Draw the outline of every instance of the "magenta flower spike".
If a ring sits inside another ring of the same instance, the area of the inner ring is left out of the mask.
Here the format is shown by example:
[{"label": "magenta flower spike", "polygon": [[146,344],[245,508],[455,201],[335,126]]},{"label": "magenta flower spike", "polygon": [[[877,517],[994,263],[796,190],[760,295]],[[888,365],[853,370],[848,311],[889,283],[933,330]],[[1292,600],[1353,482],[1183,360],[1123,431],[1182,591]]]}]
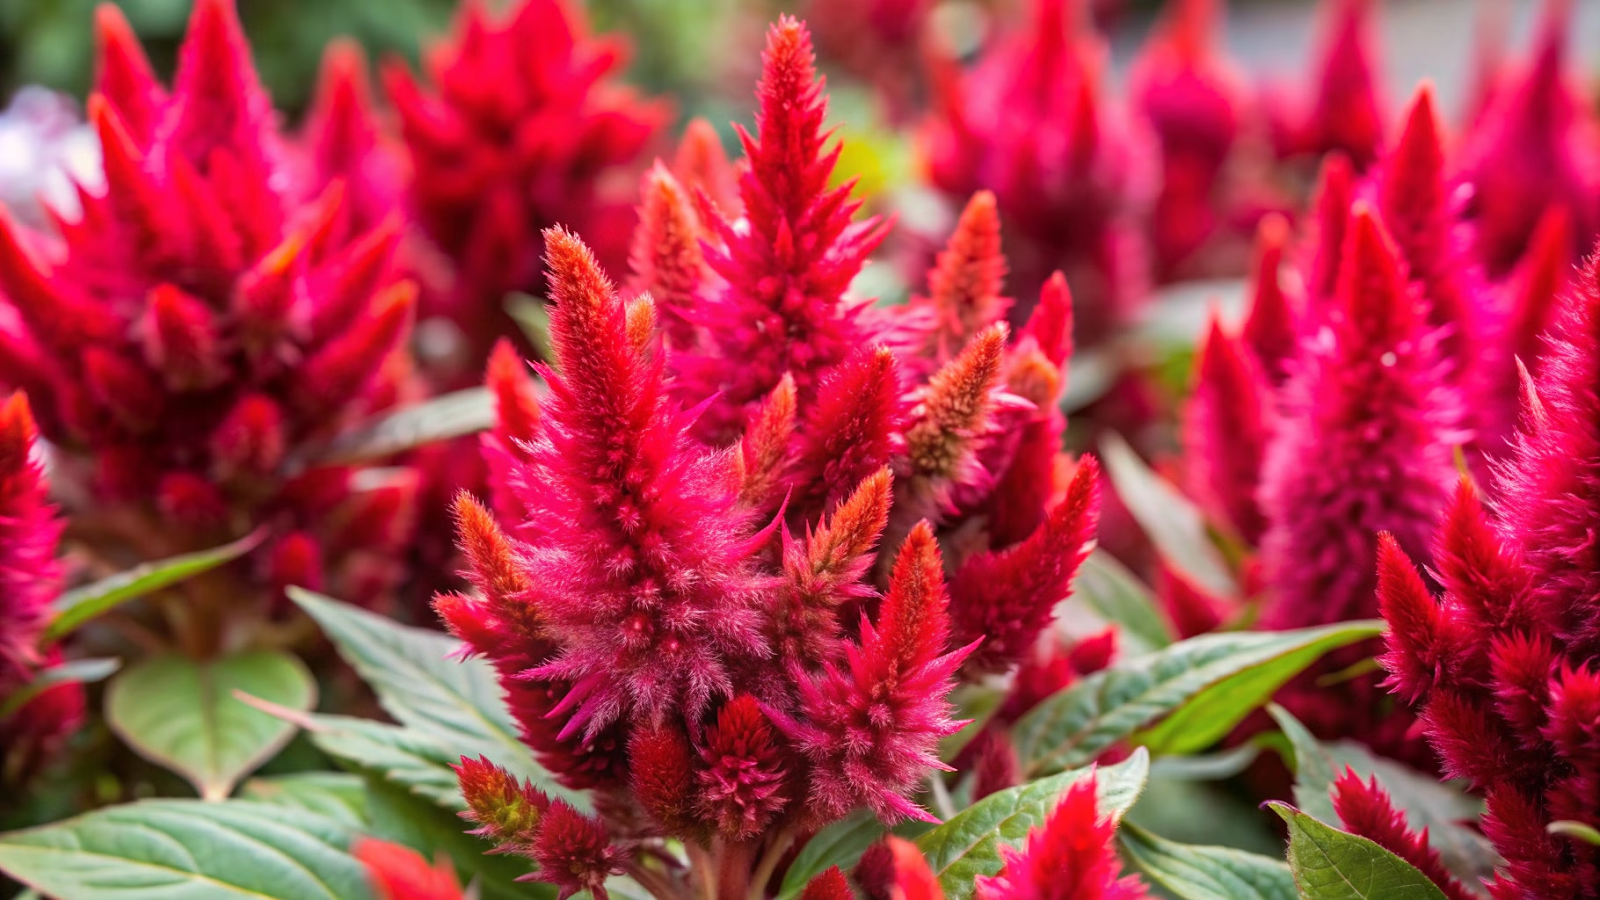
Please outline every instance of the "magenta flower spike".
[{"label": "magenta flower spike", "polygon": [[1121,876],[1122,865],[1115,846],[1116,819],[1098,812],[1095,777],[1089,776],[1074,782],[1042,825],[1031,830],[1022,848],[1002,847],[1000,853],[1005,865],[997,875],[977,877],[975,896],[981,900],[1144,900],[1151,895],[1138,875]]},{"label": "magenta flower spike", "polygon": [[1384,142],[1384,124],[1387,120],[1386,103],[1382,95],[1377,68],[1376,36],[1372,21],[1375,4],[1370,0],[1327,0],[1322,4],[1324,18],[1309,97],[1298,107],[1279,111],[1273,129],[1279,157],[1308,156],[1315,158],[1335,151],[1344,154],[1358,171],[1364,171],[1378,159]]}]

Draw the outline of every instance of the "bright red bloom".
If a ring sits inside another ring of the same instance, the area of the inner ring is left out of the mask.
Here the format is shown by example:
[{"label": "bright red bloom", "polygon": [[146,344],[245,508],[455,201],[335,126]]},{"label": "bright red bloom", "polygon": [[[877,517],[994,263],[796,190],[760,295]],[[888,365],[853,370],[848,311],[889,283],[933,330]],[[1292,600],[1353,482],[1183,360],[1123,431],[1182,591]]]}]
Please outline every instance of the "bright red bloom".
[{"label": "bright red bloom", "polygon": [[811,522],[843,500],[862,480],[891,462],[894,453],[904,445],[901,388],[895,356],[883,348],[860,350],[824,378],[795,439],[790,480],[790,507],[797,517]]},{"label": "bright red bloom", "polygon": [[1191,392],[1185,404],[1182,436],[1188,489],[1211,520],[1229,526],[1252,547],[1259,541],[1267,525],[1257,498],[1264,458],[1271,436],[1274,416],[1272,387],[1250,348],[1241,340],[1224,332],[1220,320],[1213,315],[1210,329],[1199,349]]},{"label": "bright red bloom", "polygon": [[1152,214],[1152,249],[1159,278],[1164,281],[1203,264],[1196,254],[1206,248],[1227,208],[1221,176],[1247,116],[1243,79],[1227,59],[1220,58],[1214,45],[1216,0],[1186,0],[1172,5],[1164,22],[1145,44],[1131,76],[1133,101],[1161,141],[1162,186]]},{"label": "bright red bloom", "polygon": [[613,80],[624,50],[617,40],[589,38],[581,14],[564,0],[521,0],[503,21],[491,21],[482,4],[466,4],[454,38],[429,52],[427,70],[437,89],[430,93],[400,64],[385,68],[385,85],[396,109],[413,168],[412,199],[424,231],[455,264],[457,284],[447,313],[462,327],[480,359],[498,334],[515,332],[502,311],[502,295],[509,290],[540,291],[541,230],[558,224],[584,234],[609,266],[620,272],[635,219],[622,173],[637,172],[666,112],[660,105],[641,101]]},{"label": "bright red bloom", "polygon": [[832,821],[858,806],[867,805],[886,821],[931,817],[907,797],[931,769],[946,769],[935,754],[938,739],[959,729],[965,723],[951,719],[947,695],[954,685],[951,677],[978,641],[946,653],[949,623],[942,565],[932,530],[922,522],[912,529],[896,559],[888,593],[879,609],[876,626],[862,619],[860,645],[847,647],[845,668],[827,665],[820,676],[800,682],[800,720],[785,718],[778,723],[812,763],[808,812],[818,821]]},{"label": "bright red bloom", "polygon": [[338,429],[396,402],[415,294],[409,283],[388,284],[388,257],[398,235],[394,224],[359,226],[348,204],[355,191],[335,186],[310,199],[320,186],[295,177],[229,0],[204,0],[195,7],[171,96],[153,79],[121,16],[109,6],[99,14],[102,92],[90,99],[91,118],[102,143],[106,186],[102,195],[84,194],[82,220],[63,223],[59,258],[47,263],[17,226],[0,215],[0,285],[16,314],[6,329],[6,379],[31,391],[44,432],[69,456],[88,460],[96,505],[164,516],[161,530],[185,545],[206,545],[274,519],[301,526],[320,543],[329,586],[358,602],[376,603],[399,574],[398,554],[410,537],[416,475],[402,468],[375,490],[364,487],[346,469],[313,469],[290,481],[283,473]]},{"label": "bright red bloom", "polygon": [[330,44],[324,55],[315,95],[303,135],[308,183],[321,187],[341,181],[345,192],[344,210],[350,230],[358,234],[373,229],[401,211],[406,187],[406,174],[402,148],[382,130],[369,85],[367,60],[359,45],[344,39]]},{"label": "bright red bloom", "polygon": [[1307,330],[1320,325],[1328,309],[1336,304],[1351,207],[1355,199],[1356,176],[1349,158],[1339,151],[1324,156],[1313,197],[1311,215],[1312,235],[1308,259],[1304,260],[1307,273],[1307,310],[1304,324]]},{"label": "bright red bloom", "polygon": [[836,865],[809,880],[801,894],[802,900],[854,900],[855,896],[842,870]]},{"label": "bright red bloom", "polygon": [[1274,215],[1262,219],[1257,230],[1255,257],[1249,292],[1249,309],[1240,337],[1253,353],[1257,362],[1275,389],[1286,381],[1290,362],[1297,352],[1305,299],[1284,277],[1285,253],[1289,238],[1289,224],[1280,216]]},{"label": "bright red bloom", "polygon": [[378,900],[459,900],[465,896],[448,860],[441,860],[435,867],[413,849],[378,839],[361,838],[351,848],[351,854],[366,867]]},{"label": "bright red bloom", "polygon": [[1003,550],[975,554],[961,566],[952,580],[950,614],[955,645],[983,641],[965,662],[969,672],[999,672],[1023,660],[1051,620],[1058,604],[1069,594],[1072,580],[1091,548],[1099,510],[1099,467],[1092,457],[1084,457],[1077,468],[1064,500],[1050,511],[1045,521],[1026,540]]},{"label": "bright red bloom", "polygon": [[1006,262],[1001,250],[1000,220],[994,195],[986,190],[972,195],[947,244],[927,276],[927,296],[914,296],[906,308],[908,315],[925,317],[928,332],[920,355],[941,366],[953,358],[982,330],[1003,319],[1012,302],[1010,298],[1002,296]]},{"label": "bright red bloom", "polygon": [[850,199],[851,186],[828,187],[840,148],[826,149],[825,102],[808,32],[800,22],[785,16],[769,33],[757,114],[758,138],[739,130],[750,168],[739,176],[745,217],[739,224],[725,218],[716,223],[720,244],[709,249],[707,262],[727,283],[709,298],[703,317],[711,346],[702,357],[678,363],[688,393],[696,400],[717,395],[701,421],[701,434],[723,442],[743,425],[746,407],[764,398],[786,373],[793,377],[800,403],[810,404],[822,375],[867,340],[855,308],[844,299],[845,289],[886,233],[880,220],[851,221],[860,204]]},{"label": "bright red bloom", "polygon": [[748,694],[740,694],[724,705],[712,725],[708,726],[699,750],[702,767],[698,773],[700,810],[728,840],[746,840],[760,835],[789,800],[783,791],[787,765],[778,738],[756,699]]},{"label": "bright red bloom", "polygon": [[1346,155],[1358,170],[1364,170],[1377,160],[1382,145],[1386,115],[1376,70],[1375,33],[1371,20],[1373,0],[1329,0],[1324,4],[1325,20],[1311,88],[1311,97],[1298,108],[1275,110],[1274,138],[1280,157],[1305,155],[1319,156],[1336,151]]},{"label": "bright red bloom", "polygon": [[1595,151],[1597,126],[1587,98],[1569,84],[1565,63],[1565,39],[1571,28],[1570,1],[1550,0],[1532,58],[1518,77],[1506,79],[1466,139],[1458,163],[1460,178],[1472,188],[1463,214],[1473,227],[1477,257],[1495,279],[1509,273],[1524,253],[1540,219],[1549,208],[1565,208],[1571,220],[1574,257],[1588,253],[1600,226],[1600,152]]},{"label": "bright red bloom", "polygon": [[1374,614],[1372,568],[1378,531],[1392,531],[1405,548],[1424,549],[1455,476],[1453,461],[1455,396],[1444,387],[1424,309],[1407,286],[1398,252],[1371,207],[1356,205],[1345,247],[1337,305],[1328,310],[1325,334],[1307,342],[1285,391],[1285,411],[1265,458],[1260,499],[1268,524],[1261,543],[1264,576],[1271,594],[1262,619],[1267,628],[1285,628],[1330,623]]},{"label": "bright red bloom", "polygon": [[672,348],[679,351],[694,348],[698,342],[697,323],[699,298],[710,277],[700,243],[703,228],[689,193],[659,161],[644,177],[641,189],[643,199],[639,211],[639,226],[635,234],[630,263],[634,276],[633,287],[637,293],[648,292],[662,317],[666,336]]},{"label": "bright red bloom", "polygon": [[1051,272],[1060,267],[1072,284],[1084,339],[1097,340],[1130,314],[1143,293],[1143,245],[1138,222],[1149,194],[1151,151],[1135,141],[1099,91],[1101,51],[1092,38],[1078,33],[1067,0],[1034,0],[1029,26],[989,46],[972,72],[962,75],[949,60],[934,80],[937,115],[927,135],[930,174],[936,186],[961,199],[983,188],[993,192],[1006,225],[1014,295],[1026,301],[1016,309],[1024,314]]},{"label": "bright red bloom", "polygon": [[1005,865],[997,876],[978,876],[975,896],[980,900],[1143,900],[1150,894],[1139,876],[1119,877],[1122,866],[1113,841],[1117,824],[1115,816],[1099,814],[1094,775],[1073,782],[1043,825],[1030,831],[1023,848],[1001,847],[1000,853]]},{"label": "bright red bloom", "polygon": [[1600,715],[1600,682],[1591,669],[1600,651],[1600,618],[1594,614],[1595,571],[1594,510],[1585,497],[1600,468],[1594,380],[1600,370],[1600,273],[1590,264],[1564,299],[1538,379],[1524,384],[1522,417],[1509,457],[1497,474],[1494,512],[1485,511],[1469,481],[1463,483],[1437,537],[1433,567],[1445,596],[1436,600],[1404,554],[1390,541],[1380,559],[1380,603],[1391,624],[1384,664],[1396,695],[1420,708],[1422,722],[1447,776],[1465,778],[1487,798],[1483,829],[1505,860],[1491,891],[1501,900],[1590,899],[1600,897],[1600,851],[1585,843],[1545,832],[1549,822],[1562,819],[1597,825],[1592,799],[1600,774],[1594,723]]},{"label": "bright red bloom", "polygon": [[944,896],[942,889],[920,850],[909,841],[892,835],[885,840],[889,860],[892,864],[892,877],[887,893],[890,900],[943,900]]},{"label": "bright red bloom", "polygon": [[1449,900],[1469,900],[1473,897],[1445,866],[1438,852],[1429,845],[1426,828],[1420,833],[1413,832],[1406,823],[1403,813],[1395,809],[1389,795],[1378,783],[1376,776],[1365,782],[1352,770],[1346,769],[1335,784],[1333,799],[1335,809],[1346,831],[1371,840],[1415,867],[1437,885]]},{"label": "bright red bloom", "polygon": [[783,528],[781,555],[784,582],[778,609],[774,610],[772,644],[782,659],[804,661],[813,665],[838,655],[841,626],[838,615],[847,603],[869,600],[875,593],[864,580],[877,557],[873,552],[888,522],[891,503],[892,478],[886,468],[870,476],[816,528],[797,541]]}]

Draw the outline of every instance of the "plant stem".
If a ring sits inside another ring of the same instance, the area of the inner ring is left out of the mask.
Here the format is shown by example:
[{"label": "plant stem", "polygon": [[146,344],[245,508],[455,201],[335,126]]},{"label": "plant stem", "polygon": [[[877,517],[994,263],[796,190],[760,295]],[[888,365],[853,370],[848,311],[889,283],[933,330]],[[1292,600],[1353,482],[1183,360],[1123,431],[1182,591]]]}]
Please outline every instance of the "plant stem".
[{"label": "plant stem", "polygon": [[647,890],[658,900],[687,900],[687,895],[681,883],[664,872],[646,867],[638,860],[632,860],[624,864],[625,872]]},{"label": "plant stem", "polygon": [[690,863],[690,880],[698,900],[716,900],[716,865],[708,852],[691,840],[684,844]]},{"label": "plant stem", "polygon": [[795,831],[793,826],[789,826],[778,833],[769,843],[754,871],[748,893],[748,900],[762,900],[768,882],[787,851],[794,841]]},{"label": "plant stem", "polygon": [[935,771],[929,774],[930,791],[936,811],[942,820],[946,821],[958,814],[953,801],[946,786],[943,781],[941,773]]}]

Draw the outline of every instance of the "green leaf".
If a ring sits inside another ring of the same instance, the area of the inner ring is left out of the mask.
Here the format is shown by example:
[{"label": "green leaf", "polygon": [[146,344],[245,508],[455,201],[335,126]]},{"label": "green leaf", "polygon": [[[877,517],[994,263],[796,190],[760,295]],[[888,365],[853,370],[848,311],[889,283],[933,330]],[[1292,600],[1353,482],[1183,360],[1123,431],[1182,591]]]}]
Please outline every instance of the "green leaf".
[{"label": "green leaf", "polygon": [[14,691],[0,701],[0,721],[3,721],[45,690],[64,684],[97,682],[110,676],[120,668],[121,661],[113,658],[91,658],[71,660],[40,670],[30,682]]},{"label": "green leaf", "polygon": [[1447,900],[1443,892],[1415,867],[1368,839],[1342,832],[1286,804],[1274,802],[1268,804],[1289,826],[1288,861],[1302,900]]},{"label": "green leaf", "polygon": [[1471,885],[1491,875],[1499,858],[1492,845],[1479,831],[1461,823],[1475,821],[1480,813],[1479,802],[1452,785],[1441,783],[1434,777],[1372,754],[1366,747],[1352,742],[1320,742],[1294,716],[1274,703],[1267,708],[1291,744],[1296,778],[1294,789],[1295,802],[1304,813],[1335,827],[1341,823],[1333,807],[1331,791],[1338,777],[1348,768],[1364,779],[1376,776],[1413,831],[1429,830],[1429,844],[1438,850],[1447,868]]},{"label": "green leaf", "polygon": [[291,709],[308,710],[315,704],[315,683],[306,667],[291,655],[265,651],[251,651],[201,663],[176,655],[153,656],[120,673],[108,686],[105,717],[114,731],[139,754],[186,777],[206,800],[219,800],[230,794],[235,783],[279,750],[295,734],[293,725],[238,700],[233,692],[241,691]]},{"label": "green leaf", "polygon": [[545,303],[538,298],[525,293],[514,292],[506,297],[505,309],[519,327],[533,349],[537,358],[545,360],[555,359],[550,330],[550,319]]},{"label": "green leaf", "polygon": [[525,856],[491,853],[492,845],[478,837],[465,833],[468,827],[457,815],[426,802],[392,785],[376,779],[368,779],[371,832],[377,838],[409,846],[431,859],[442,853],[449,857],[462,882],[476,884],[481,900],[553,900],[555,889],[550,885],[515,881],[535,868]]},{"label": "green leaf", "polygon": [[1125,505],[1155,546],[1164,561],[1199,586],[1219,597],[1237,597],[1239,589],[1217,549],[1211,542],[1203,515],[1190,501],[1147,466],[1120,436],[1110,432],[1101,439],[1100,450],[1107,474]]},{"label": "green leaf", "polygon": [[1144,876],[1167,890],[1181,900],[1295,900],[1297,893],[1289,867],[1280,860],[1228,847],[1188,845],[1167,840],[1150,833],[1129,822],[1122,822],[1118,832],[1119,842],[1127,857]]},{"label": "green leaf", "polygon": [[48,896],[71,900],[367,900],[372,895],[362,866],[345,851],[352,834],[343,824],[304,811],[246,801],[207,803],[190,800],[153,800],[99,810],[47,826],[0,835],[0,871]]},{"label": "green leaf", "polygon": [[862,809],[820,831],[804,845],[787,871],[778,894],[780,900],[798,896],[812,878],[834,866],[847,870],[856,863],[867,848],[886,833],[887,829],[873,812]]},{"label": "green leaf", "polygon": [[258,546],[265,537],[265,531],[257,531],[237,541],[208,550],[180,555],[143,564],[84,586],[62,593],[53,606],[53,617],[43,633],[42,640],[49,644],[74,631],[83,624],[127,601],[167,587],[216,568],[242,556]]},{"label": "green leaf", "polygon": [[455,772],[449,767],[461,758],[422,731],[359,718],[339,716],[316,716],[311,719],[310,739],[317,748],[357,771],[374,774],[453,812],[465,808]]},{"label": "green leaf", "polygon": [[420,446],[480,432],[494,426],[494,411],[492,397],[486,387],[475,387],[449,393],[418,404],[408,406],[361,425],[341,435],[306,459],[294,463],[301,467],[352,464],[387,459]]},{"label": "green leaf", "polygon": [[406,728],[422,733],[427,741],[446,748],[453,762],[460,756],[485,756],[517,776],[531,779],[549,794],[561,796],[582,810],[591,807],[587,795],[561,787],[535,760],[521,740],[505,703],[497,674],[489,663],[477,658],[458,659],[463,646],[456,639],[438,632],[408,626],[309,591],[291,588],[289,594],[322,628],[343,657],[372,687],[384,709]]},{"label": "green leaf", "polygon": [[1072,598],[1084,603],[1107,623],[1118,625],[1126,652],[1137,654],[1156,650],[1172,644],[1176,637],[1148,588],[1114,557],[1102,550],[1095,550],[1085,561],[1078,572]]},{"label": "green leaf", "polygon": [[[1092,771],[1087,768],[1066,772],[993,794],[916,839],[949,900],[968,900],[974,894],[976,877],[996,874],[1003,865],[998,851],[1002,846],[1019,847],[1030,830],[1044,823],[1070,785]],[[1097,791],[1101,811],[1120,817],[1139,795],[1149,774],[1149,755],[1141,748],[1122,763],[1096,769]]]},{"label": "green leaf", "polygon": [[249,779],[240,788],[240,798],[311,812],[337,822],[353,830],[364,831],[368,826],[368,800],[365,780],[360,776],[346,773],[313,771]]},{"label": "green leaf", "polygon": [[1382,622],[1356,622],[1296,631],[1221,633],[1198,636],[1096,673],[1045,699],[1013,726],[1013,739],[1026,772],[1036,776],[1086,764],[1117,742],[1135,736],[1154,753],[1185,753],[1202,749],[1219,740],[1282,685],[1323,653],[1381,633]]}]

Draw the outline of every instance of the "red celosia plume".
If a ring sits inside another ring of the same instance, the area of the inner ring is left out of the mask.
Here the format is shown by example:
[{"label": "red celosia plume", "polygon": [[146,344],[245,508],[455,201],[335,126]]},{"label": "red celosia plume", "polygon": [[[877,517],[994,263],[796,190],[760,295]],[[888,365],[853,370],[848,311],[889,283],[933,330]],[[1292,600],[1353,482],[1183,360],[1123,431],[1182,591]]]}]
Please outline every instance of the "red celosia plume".
[{"label": "red celosia plume", "polygon": [[1114,843],[1116,818],[1099,812],[1096,791],[1097,778],[1091,775],[1073,783],[1041,826],[1031,830],[1022,848],[1001,847],[1000,854],[1005,864],[996,876],[978,876],[975,896],[981,900],[1143,900],[1150,894],[1139,876],[1120,877],[1121,865]]}]

